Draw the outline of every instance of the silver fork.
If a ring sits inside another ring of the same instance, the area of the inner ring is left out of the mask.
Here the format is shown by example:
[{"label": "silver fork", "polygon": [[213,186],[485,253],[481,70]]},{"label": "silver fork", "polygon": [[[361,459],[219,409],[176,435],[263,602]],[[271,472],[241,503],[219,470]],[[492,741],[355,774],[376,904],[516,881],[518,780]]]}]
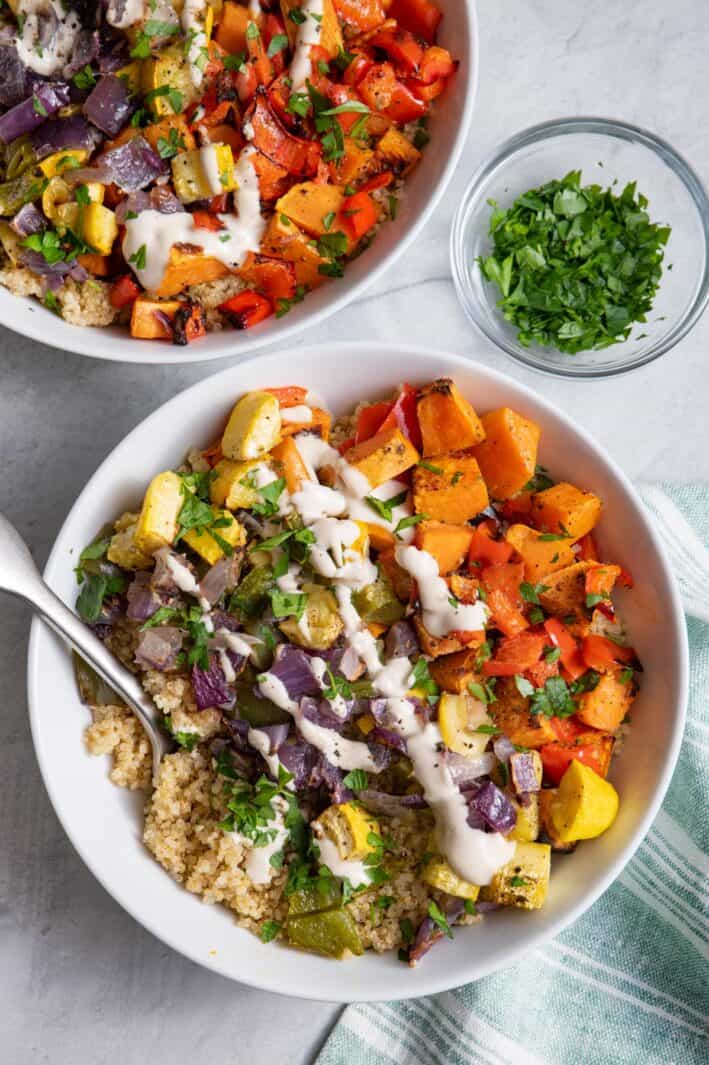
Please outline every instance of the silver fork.
[{"label": "silver fork", "polygon": [[64,640],[88,662],[99,675],[133,711],[144,728],[152,749],[153,779],[155,783],[163,755],[172,749],[170,740],[157,725],[159,716],[153,701],[144,691],[135,676],[115,658],[99,639],[57,596],[43,580],[24,541],[9,521],[0,513],[0,592],[6,592],[26,602]]}]

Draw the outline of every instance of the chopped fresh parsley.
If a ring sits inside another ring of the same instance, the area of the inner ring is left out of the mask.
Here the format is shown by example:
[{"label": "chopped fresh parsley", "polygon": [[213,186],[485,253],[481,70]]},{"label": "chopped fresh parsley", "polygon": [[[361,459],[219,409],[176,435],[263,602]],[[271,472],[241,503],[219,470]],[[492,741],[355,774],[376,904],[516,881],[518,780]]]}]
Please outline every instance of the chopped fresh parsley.
[{"label": "chopped fresh parsley", "polygon": [[414,526],[427,519],[429,517],[425,514],[416,514],[400,519],[393,531],[395,536],[400,539],[400,533],[406,529]]},{"label": "chopped fresh parsley", "polygon": [[428,907],[428,915],[445,935],[452,939],[453,935],[450,925],[445,915],[435,901],[431,900]]},{"label": "chopped fresh parsley", "polygon": [[[488,705],[498,700],[494,692],[495,679],[493,678],[485,682],[469,682],[468,688],[472,695],[484,704]],[[488,726],[482,726],[475,731],[480,731],[489,728]]]},{"label": "chopped fresh parsley", "polygon": [[367,496],[363,499],[371,509],[382,518],[390,523],[393,521],[393,512],[394,508],[401,505],[405,502],[409,491],[405,489],[400,493],[386,500],[382,500],[372,496]]},{"label": "chopped fresh parsley", "polygon": [[282,926],[278,921],[272,920],[268,920],[261,926],[260,937],[263,943],[269,943],[278,936]]},{"label": "chopped fresh parsley", "polygon": [[420,460],[416,465],[434,474],[439,476],[443,476],[444,470],[440,467],[433,464],[425,460]]},{"label": "chopped fresh parsley", "polygon": [[73,83],[79,90],[87,90],[93,88],[96,83],[96,78],[90,66],[86,65],[71,78]]},{"label": "chopped fresh parsley", "polygon": [[520,594],[525,601],[532,604],[539,605],[539,596],[550,589],[542,583],[533,584],[525,581],[519,585]]},{"label": "chopped fresh parsley", "polygon": [[419,657],[414,666],[411,676],[411,681],[412,687],[423,691],[429,699],[433,699],[439,695],[439,688],[431,676],[427,660],[423,657]]},{"label": "chopped fresh parsley", "polygon": [[271,607],[274,617],[279,618],[284,618],[290,616],[295,616],[298,621],[302,618],[307,602],[307,594],[303,593],[283,592],[275,587],[270,593]]},{"label": "chopped fresh parsley", "polygon": [[134,264],[137,270],[141,270],[145,269],[147,260],[147,249],[145,244],[142,244],[134,254],[129,257],[129,263]]},{"label": "chopped fresh parsley", "polygon": [[356,769],[351,771],[344,777],[342,782],[344,786],[354,791],[361,791],[366,789],[368,785],[368,776],[367,772],[361,769]]}]

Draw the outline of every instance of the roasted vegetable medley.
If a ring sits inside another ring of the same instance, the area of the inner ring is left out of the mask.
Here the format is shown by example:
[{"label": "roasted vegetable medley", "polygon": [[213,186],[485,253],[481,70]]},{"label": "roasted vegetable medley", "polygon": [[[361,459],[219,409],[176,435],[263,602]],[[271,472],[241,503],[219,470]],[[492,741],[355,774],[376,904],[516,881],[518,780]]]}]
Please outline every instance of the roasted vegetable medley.
[{"label": "roasted vegetable medley", "polygon": [[458,66],[447,50],[435,43],[442,12],[432,0],[262,0],[115,0],[93,5],[65,0],[11,0],[0,23],[0,279],[14,293],[41,297],[46,305],[78,325],[129,323],[133,337],[185,344],[216,328],[250,328],[274,314],[280,317],[328,278],[341,278],[347,261],[367,248],[382,221],[395,216],[401,187],[428,140],[427,117]]},{"label": "roasted vegetable medley", "polygon": [[[633,586],[622,566],[601,558],[594,536],[603,501],[586,487],[555,479],[537,463],[541,429],[522,412],[505,407],[479,414],[451,379],[404,386],[389,400],[365,404],[334,424],[318,399],[297,385],[253,391],[238,398],[219,437],[205,449],[192,449],[183,467],[154,475],[137,512],[121,515],[80,555],[78,611],[134,670],[160,706],[179,750],[166,756],[147,809],[146,843],[174,876],[205,897],[226,902],[260,936],[335,957],[393,948],[412,966],[437,940],[499,906],[539,909],[548,895],[552,857],[608,830],[618,812],[618,795],[606,776],[636,692],[640,664],[613,606],[614,590]],[[80,664],[81,695],[104,716],[111,699]]]}]

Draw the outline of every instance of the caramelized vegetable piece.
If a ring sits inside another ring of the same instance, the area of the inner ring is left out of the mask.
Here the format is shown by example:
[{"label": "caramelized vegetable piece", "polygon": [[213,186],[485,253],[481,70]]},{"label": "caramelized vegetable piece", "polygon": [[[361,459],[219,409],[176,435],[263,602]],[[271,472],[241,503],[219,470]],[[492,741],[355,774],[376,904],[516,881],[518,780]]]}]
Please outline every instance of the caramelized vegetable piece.
[{"label": "caramelized vegetable piece", "polygon": [[422,874],[423,881],[435,889],[458,898],[476,900],[480,891],[480,887],[459,877],[445,859],[439,855],[435,855],[426,862]]},{"label": "caramelized vegetable piece", "polygon": [[570,852],[576,849],[576,842],[565,843],[560,840],[552,821],[551,812],[551,805],[557,793],[557,789],[545,788],[538,793],[539,826],[544,839],[550,843],[552,852]]},{"label": "caramelized vegetable piece", "polygon": [[226,458],[241,461],[259,458],[271,450],[279,440],[281,425],[281,419],[278,401],[274,396],[265,392],[255,391],[244,394],[237,402],[232,410],[222,437],[222,452]]},{"label": "caramelized vegetable piece", "polygon": [[293,493],[299,491],[303,483],[309,479],[308,470],[292,437],[284,437],[278,445],[272,449],[271,455],[280,464],[288,492]]},{"label": "caramelized vegetable piece", "polygon": [[[333,0],[322,0],[322,17],[320,21],[320,33],[318,39],[318,46],[331,58],[336,57],[343,49],[343,43],[342,33]],[[290,46],[294,47],[299,24],[289,17],[290,12],[303,6],[301,0],[280,0],[280,6],[289,40]]]},{"label": "caramelized vegetable piece", "polygon": [[581,490],[566,482],[560,482],[532,496],[532,512],[534,523],[538,528],[554,533],[563,533],[576,541],[591,531],[598,521],[601,510],[601,501],[595,494]]},{"label": "caramelized vegetable piece", "polygon": [[544,576],[544,590],[539,592],[539,600],[542,607],[548,612],[563,617],[569,615],[584,616],[586,601],[586,591],[585,584],[587,572],[592,563],[582,561],[576,562],[553,573],[549,573]]},{"label": "caramelized vegetable piece", "polygon": [[198,245],[186,244],[176,244],[171,247],[168,262],[160,284],[154,294],[160,297],[169,297],[177,294],[190,285],[205,282],[210,282],[229,275],[229,268],[218,260],[204,255]]},{"label": "caramelized vegetable piece", "polygon": [[499,678],[495,688],[496,702],[491,704],[490,711],[497,726],[515,745],[537,749],[555,740],[556,736],[549,719],[541,715],[532,714],[529,707],[529,700],[521,695],[517,690],[514,678]]},{"label": "caramelized vegetable piece", "polygon": [[479,670],[476,665],[479,652],[478,646],[440,657],[430,665],[430,672],[433,679],[444,691],[458,694],[467,692],[469,683],[479,681]]},{"label": "caramelized vegetable piece", "polygon": [[438,707],[439,725],[444,743],[448,748],[464,757],[475,757],[483,753],[490,737],[488,731],[477,731],[481,729],[489,729],[492,723],[485,704],[475,697],[469,691],[456,694],[446,692],[442,695]]},{"label": "caramelized vegetable piece", "polygon": [[388,626],[403,618],[405,611],[404,606],[396,596],[394,591],[388,580],[381,578],[374,583],[352,593],[352,601],[357,611],[366,623],[376,623]]},{"label": "caramelized vegetable piece", "polygon": [[297,284],[295,265],[276,257],[251,253],[238,272],[247,284],[263,293],[273,305],[280,299],[287,300],[291,299],[295,296]]},{"label": "caramelized vegetable piece", "polygon": [[399,428],[380,431],[369,439],[351,448],[346,455],[346,460],[366,477],[372,487],[376,487],[384,482],[397,477],[416,463],[420,455]]},{"label": "caramelized vegetable piece", "polygon": [[597,685],[592,691],[583,693],[580,699],[577,717],[588,726],[608,732],[615,732],[623,721],[629,711],[636,693],[635,686],[631,679],[624,684],[620,678],[622,674],[620,670],[602,674]]},{"label": "caramelized vegetable piece", "polygon": [[481,889],[481,898],[503,905],[529,909],[540,909],[546,900],[550,875],[550,861],[551,849],[548,844],[528,842],[517,842],[513,859],[495,873],[489,885]]},{"label": "caramelized vegetable piece", "polygon": [[471,449],[454,451],[443,455],[432,455],[414,469],[413,480],[414,508],[417,513],[425,513],[430,519],[457,524],[462,524],[473,518],[489,505],[488,493],[477,462]]},{"label": "caramelized vegetable piece", "polygon": [[536,468],[538,443],[541,433],[539,426],[510,408],[505,407],[485,414],[481,419],[486,439],[474,451],[492,498],[505,500],[519,492],[532,477]]},{"label": "caramelized vegetable piece", "polygon": [[417,37],[430,44],[435,42],[438,27],[443,16],[438,6],[430,0],[393,0],[388,11],[389,17],[395,19],[400,26],[408,30]]},{"label": "caramelized vegetable piece", "polygon": [[540,750],[545,779],[552,784],[558,784],[571,762],[575,760],[590,767],[602,778],[608,774],[614,743],[613,737],[601,732],[579,732],[572,742],[556,742],[542,746]]},{"label": "caramelized vegetable piece", "polygon": [[248,7],[230,0],[225,0],[215,37],[216,42],[228,53],[235,55],[241,52],[246,53],[246,28],[251,19],[251,15]]},{"label": "caramelized vegetable piece", "polygon": [[415,541],[417,547],[433,556],[436,560],[441,575],[446,575],[460,568],[467,557],[473,529],[465,525],[453,525],[438,521],[424,520],[416,526]]},{"label": "caramelized vegetable piece", "polygon": [[543,534],[520,523],[509,527],[506,534],[506,539],[523,558],[525,567],[525,579],[532,583],[538,583],[547,575],[571,565],[575,562],[575,556],[572,550],[573,539],[547,540],[543,539]]},{"label": "caramelized vegetable piece", "polygon": [[248,329],[267,319],[273,312],[273,306],[267,298],[252,290],[246,290],[238,293],[223,303],[219,305],[219,311],[226,316],[234,327],[238,329]]},{"label": "caramelized vegetable piece", "polygon": [[424,456],[438,455],[450,451],[469,448],[484,440],[485,434],[481,421],[473,408],[463,396],[450,378],[441,378],[426,386],[421,392],[417,407],[417,411],[422,435]]},{"label": "caramelized vegetable piece", "polygon": [[564,774],[550,807],[551,817],[557,837],[563,842],[570,842],[582,839],[596,838],[609,828],[617,815],[619,804],[619,797],[613,786],[587,766],[574,759]]},{"label": "caramelized vegetable piece", "polygon": [[326,225],[327,218],[339,212],[343,202],[343,190],[340,186],[325,184],[317,184],[311,181],[306,181],[294,186],[276,202],[276,211],[288,218],[312,237],[319,237],[328,232]]},{"label": "caramelized vegetable piece", "polygon": [[385,17],[384,4],[379,0],[334,0],[335,9],[339,18],[347,26],[360,32],[366,32],[374,29],[382,23]]},{"label": "caramelized vegetable piece", "polygon": [[333,909],[318,913],[289,918],[286,924],[286,932],[290,945],[296,947],[331,957],[342,958],[349,954],[360,955],[364,952],[354,921],[345,909]]},{"label": "caramelized vegetable piece", "polygon": [[277,211],[271,218],[261,245],[264,253],[290,262],[294,265],[297,284],[313,289],[325,281],[325,276],[319,272],[319,268],[326,260],[318,252],[309,239],[297,225],[286,216]]},{"label": "caramelized vegetable piece", "polygon": [[246,543],[246,533],[242,525],[227,512],[223,511],[216,516],[227,523],[215,530],[221,543],[208,531],[201,529],[190,529],[182,538],[186,544],[211,566],[225,556],[224,544],[231,550]]},{"label": "caramelized vegetable piece", "polygon": [[431,658],[437,658],[444,655],[451,655],[474,646],[478,647],[483,640],[484,633],[475,634],[475,638],[469,642],[461,640],[458,635],[451,634],[441,637],[434,636],[426,629],[420,616],[415,613],[413,620],[422,651]]},{"label": "caramelized vegetable piece", "polygon": [[407,175],[419,161],[422,153],[400,132],[392,127],[386,131],[377,145],[375,156],[379,164],[400,177]]},{"label": "caramelized vegetable piece", "polygon": [[161,120],[146,127],[141,131],[142,135],[152,148],[159,153],[164,141],[167,147],[174,147],[182,151],[195,149],[196,141],[184,115],[168,115]]}]

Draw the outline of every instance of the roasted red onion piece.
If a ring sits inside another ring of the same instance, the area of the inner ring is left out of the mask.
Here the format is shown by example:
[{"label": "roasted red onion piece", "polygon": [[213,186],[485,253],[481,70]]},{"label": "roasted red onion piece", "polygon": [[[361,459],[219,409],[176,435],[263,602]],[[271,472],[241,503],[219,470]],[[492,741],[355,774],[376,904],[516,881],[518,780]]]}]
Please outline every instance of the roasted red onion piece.
[{"label": "roasted red onion piece", "polygon": [[162,603],[159,593],[155,591],[151,584],[152,573],[147,572],[137,572],[127,589],[127,596],[128,604],[126,615],[130,620],[139,621],[146,621],[153,616]]},{"label": "roasted red onion piece", "polygon": [[454,752],[446,750],[444,754],[446,764],[455,782],[462,788],[483,776],[490,774],[495,767],[496,761],[493,753],[485,753],[479,756],[467,758]]},{"label": "roasted red onion piece", "polygon": [[26,237],[32,234],[40,232],[46,228],[47,222],[42,214],[33,203],[27,203],[19,210],[10,223],[11,228],[21,237]]},{"label": "roasted red onion piece", "polygon": [[[428,915],[420,925],[413,943],[409,950],[409,965],[414,967],[435,943],[442,939],[445,934],[441,927]],[[441,908],[446,920],[450,926],[454,925],[463,914],[465,905],[464,900],[448,895]]]},{"label": "roasted red onion piece", "polygon": [[156,626],[141,633],[135,656],[135,662],[145,668],[165,671],[173,667],[178,654],[181,649],[184,635],[180,630],[172,626]]},{"label": "roasted red onion piece", "polygon": [[291,743],[285,743],[278,749],[278,756],[280,761],[293,778],[293,784],[296,789],[300,789],[309,785],[313,772],[318,761],[318,752],[312,745],[303,741]]},{"label": "roasted red onion piece", "polygon": [[51,119],[43,123],[31,136],[31,143],[39,160],[56,152],[71,149],[84,149],[91,152],[95,149],[102,138],[99,132],[94,128],[80,115],[75,115],[65,118]]},{"label": "roasted red onion piece", "polygon": [[24,99],[27,95],[27,70],[20,59],[16,49],[13,44],[3,42],[0,46],[0,107],[11,107]]},{"label": "roasted red onion piece", "polygon": [[97,169],[109,179],[103,183],[112,182],[125,191],[135,191],[143,188],[168,171],[166,164],[157,154],[142,136],[135,136],[124,144],[100,155],[97,161]]},{"label": "roasted red onion piece", "polygon": [[408,657],[419,654],[419,644],[414,628],[406,621],[401,620],[394,623],[390,628],[385,639],[385,658],[390,659],[398,657]]},{"label": "roasted red onion piece", "polygon": [[30,97],[17,104],[0,117],[0,140],[8,144],[21,136],[38,129],[47,118],[69,102],[69,87],[60,83],[40,83]]},{"label": "roasted red onion piece", "polygon": [[218,602],[225,593],[231,591],[237,584],[240,576],[242,556],[236,552],[230,557],[224,557],[218,560],[207,572],[200,583],[200,595],[212,606]]},{"label": "roasted red onion piece", "polygon": [[309,695],[314,696],[320,694],[320,687],[311,669],[311,661],[306,652],[289,644],[282,644],[277,648],[273,664],[270,669],[270,673],[279,679],[284,686],[290,699],[298,701],[304,696]]},{"label": "roasted red onion piece", "polygon": [[120,78],[111,73],[100,78],[83,105],[84,114],[89,121],[109,137],[115,137],[124,126],[134,109],[125,84]]},{"label": "roasted red onion piece", "polygon": [[211,657],[209,669],[205,670],[197,666],[192,667],[192,684],[198,709],[202,710],[210,708],[224,708],[233,705],[235,697],[233,691],[229,688],[224,673],[215,656]]},{"label": "roasted red onion piece", "polygon": [[366,789],[357,793],[357,798],[371,813],[377,816],[401,816],[419,809],[424,809],[428,806],[422,794],[394,795],[384,792],[371,789]]},{"label": "roasted red onion piece", "polygon": [[512,830],[516,825],[517,815],[514,807],[506,795],[491,781],[487,781],[474,793],[470,801],[470,807],[478,813],[493,831],[505,834]]},{"label": "roasted red onion piece", "polygon": [[513,785],[517,794],[536,792],[540,791],[540,783],[536,774],[533,755],[529,752],[516,752],[510,757],[509,766]]},{"label": "roasted red onion piece", "polygon": [[406,739],[396,731],[382,726],[377,725],[368,734],[368,740],[380,745],[406,753],[407,749]]},{"label": "roasted red onion piece", "polygon": [[512,756],[515,752],[515,747],[507,737],[503,735],[496,738],[493,743],[493,750],[496,757],[501,763],[507,764]]},{"label": "roasted red onion piece", "polygon": [[300,701],[300,709],[303,716],[307,720],[321,727],[341,731],[344,724],[344,719],[340,719],[332,709],[327,701],[310,696],[305,696]]}]

